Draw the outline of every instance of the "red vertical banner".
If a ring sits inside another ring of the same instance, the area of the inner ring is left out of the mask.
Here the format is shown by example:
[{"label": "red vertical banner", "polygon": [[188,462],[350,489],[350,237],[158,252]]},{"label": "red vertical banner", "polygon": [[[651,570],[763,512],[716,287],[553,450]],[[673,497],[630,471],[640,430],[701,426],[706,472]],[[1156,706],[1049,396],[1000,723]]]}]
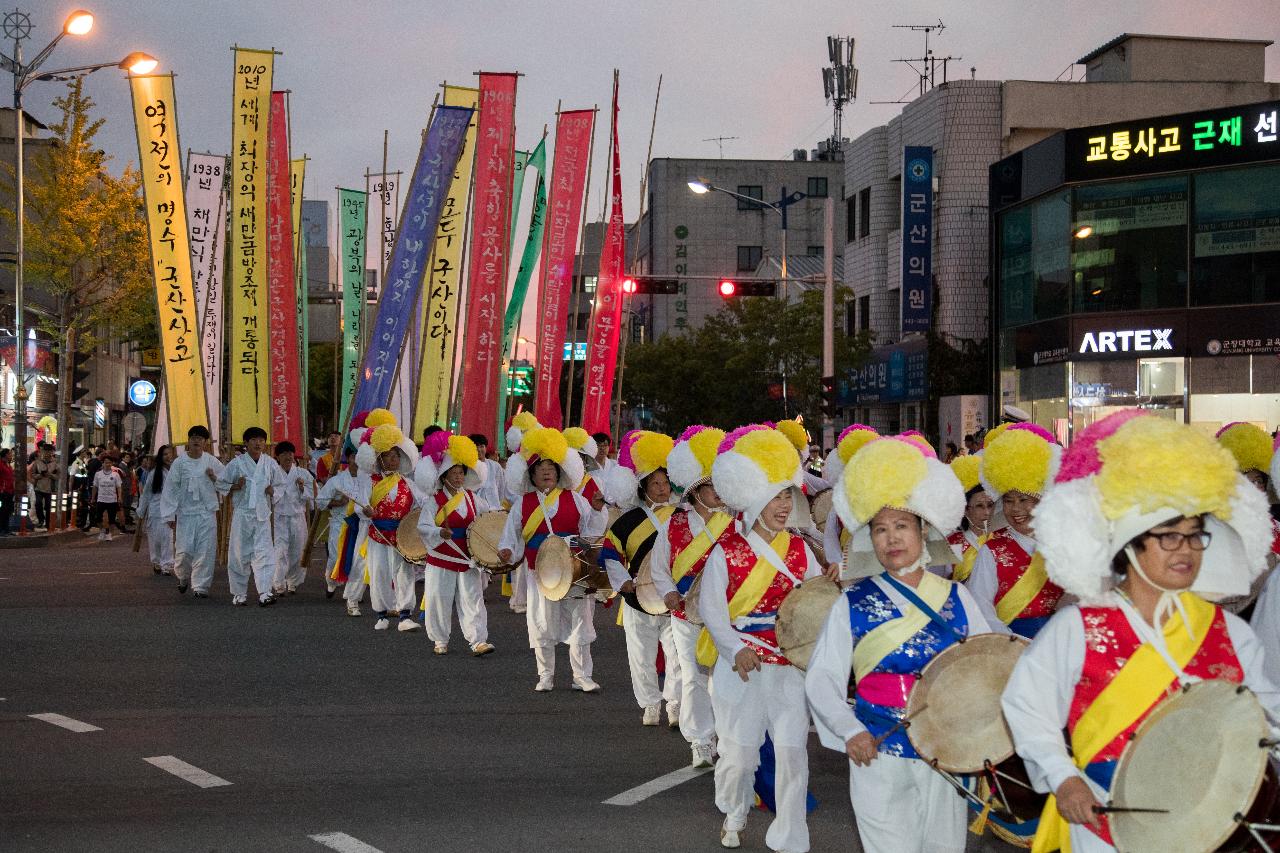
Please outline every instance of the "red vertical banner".
[{"label": "red vertical banner", "polygon": [[481,73],[479,77],[479,116],[477,128],[473,210],[471,226],[470,271],[465,300],[466,318],[461,380],[462,397],[459,424],[462,434],[491,431],[497,418],[502,342],[502,327],[505,310],[514,152],[514,112],[518,74],[510,73]]},{"label": "red vertical banner", "polygon": [[268,371],[271,406],[271,442],[291,441],[301,452],[303,448],[304,428],[301,420],[302,398],[297,322],[298,313],[294,258],[295,246],[292,231],[290,156],[285,92],[271,92],[271,107],[268,130],[267,204],[268,354]]},{"label": "red vertical banner", "polygon": [[563,423],[559,390],[566,330],[566,315],[569,305],[578,235],[584,201],[585,183],[594,127],[595,109],[586,109],[558,113],[551,185],[546,211],[538,303],[540,307],[537,334],[537,375],[534,413],[540,424],[561,428]]},{"label": "red vertical banner", "polygon": [[583,410],[582,425],[589,432],[610,432],[610,407],[618,350],[624,294],[622,289],[625,260],[625,231],[617,128],[618,106],[618,84],[615,76],[612,111],[611,140],[611,211],[601,252],[596,294],[596,303],[588,348],[588,367],[584,377]]}]

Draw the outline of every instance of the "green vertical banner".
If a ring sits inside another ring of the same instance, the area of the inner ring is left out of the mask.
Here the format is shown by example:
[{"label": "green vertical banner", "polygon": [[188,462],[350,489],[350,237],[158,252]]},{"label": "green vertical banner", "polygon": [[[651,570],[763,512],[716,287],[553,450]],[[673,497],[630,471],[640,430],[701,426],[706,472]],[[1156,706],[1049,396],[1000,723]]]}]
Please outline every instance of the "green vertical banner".
[{"label": "green vertical banner", "polygon": [[342,293],[340,324],[342,334],[340,416],[338,424],[347,424],[352,414],[350,408],[357,385],[360,366],[360,331],[362,300],[365,287],[367,192],[339,188],[339,218],[340,282]]},{"label": "green vertical banner", "polygon": [[502,356],[504,367],[499,393],[498,418],[495,433],[496,446],[499,453],[505,453],[505,423],[509,392],[511,384],[512,350],[518,333],[520,321],[533,270],[537,265],[541,249],[545,218],[546,197],[545,176],[545,136],[530,156],[522,173],[531,167],[538,175],[528,234],[503,324]]},{"label": "green vertical banner", "polygon": [[513,188],[508,252],[509,256],[513,255],[517,224],[522,196],[523,187],[526,170],[531,157],[531,153],[517,150],[514,155],[513,170]]}]

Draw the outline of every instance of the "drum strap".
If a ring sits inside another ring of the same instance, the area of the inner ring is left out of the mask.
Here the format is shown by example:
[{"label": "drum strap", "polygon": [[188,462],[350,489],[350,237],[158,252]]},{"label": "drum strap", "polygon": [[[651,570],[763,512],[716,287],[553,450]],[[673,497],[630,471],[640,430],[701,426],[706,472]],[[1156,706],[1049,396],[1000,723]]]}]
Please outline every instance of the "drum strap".
[{"label": "drum strap", "polygon": [[1007,625],[1020,615],[1036,598],[1049,580],[1042,553],[1038,550],[1031,557],[1028,567],[1003,597],[998,600],[995,605],[996,614],[1001,621]]},{"label": "drum strap", "polygon": [[[705,524],[703,529],[675,559],[672,568],[672,579],[678,586],[680,582],[709,552],[733,521],[733,517],[724,512],[715,512]],[[681,591],[682,596],[688,591],[687,587]]]},{"label": "drum strap", "polygon": [[909,602],[923,613],[946,634],[950,634],[956,642],[962,642],[966,638],[958,631],[932,607],[917,595],[911,588],[892,577],[889,573],[885,573],[882,578]]},{"label": "drum strap", "polygon": [[[766,594],[777,573],[775,563],[757,551],[757,560],[742,583],[728,602],[728,611],[731,622],[753,611]],[[699,636],[696,649],[698,664],[709,667],[714,666],[719,654],[710,635],[704,626]],[[765,550],[779,563],[783,563],[790,547],[791,535],[783,530]],[[753,636],[752,642],[758,642]]]},{"label": "drum strap", "polygon": [[546,507],[556,503],[563,492],[562,488],[556,487],[534,508],[522,529],[522,535],[525,541],[529,542],[537,529],[545,522],[549,533],[556,533],[546,517]]},{"label": "drum strap", "polygon": [[[1179,673],[1190,663],[1207,638],[1218,607],[1187,591],[1179,597],[1190,619],[1190,632],[1184,629],[1181,615],[1171,616],[1163,625],[1163,635],[1173,667],[1150,642],[1144,642],[1128,660],[1077,721],[1071,732],[1072,757],[1078,767],[1084,768],[1109,744],[1131,727],[1164,697]],[[1067,848],[1070,827],[1058,811],[1055,797],[1051,793],[1046,803],[1032,847],[1033,853],[1038,853]]]},{"label": "drum strap", "polygon": [[[914,636],[931,621],[929,614],[918,606],[914,606],[899,617],[880,624],[857,641],[853,651],[853,664],[855,683],[872,671],[886,658]],[[951,583],[927,571],[922,574],[921,580],[915,594],[922,604],[927,603],[928,608],[934,612],[943,607],[951,592]],[[880,575],[875,580],[881,580],[886,576]]]},{"label": "drum strap", "polygon": [[960,562],[954,567],[952,579],[958,582],[964,582],[970,577],[979,551],[989,538],[989,534],[983,534],[977,538],[976,545],[972,543],[970,547],[964,552]]},{"label": "drum strap", "polygon": [[466,499],[468,494],[466,490],[462,489],[450,496],[444,504],[439,507],[435,515],[435,525],[442,528],[449,516],[459,508]]}]

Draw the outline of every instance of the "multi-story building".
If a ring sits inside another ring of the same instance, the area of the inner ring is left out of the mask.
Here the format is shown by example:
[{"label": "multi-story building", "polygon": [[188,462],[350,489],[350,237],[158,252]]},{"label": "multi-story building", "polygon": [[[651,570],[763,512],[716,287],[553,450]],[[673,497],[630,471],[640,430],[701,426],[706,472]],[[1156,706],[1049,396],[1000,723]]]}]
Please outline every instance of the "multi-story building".
[{"label": "multi-story building", "polygon": [[[920,145],[932,149],[932,330],[959,353],[989,353],[989,167],[1000,159],[1069,128],[1175,112],[1273,100],[1280,95],[1280,86],[1264,80],[1265,41],[1124,34],[1082,57],[1083,78],[1075,81],[1021,81],[959,80],[939,85],[907,105],[898,117],[857,137],[844,149],[845,282],[855,293],[847,314],[854,329],[871,331],[878,346],[870,369],[841,383],[849,418],[886,430],[925,428],[944,441],[961,438],[935,432],[937,392],[985,394],[991,390],[982,370],[977,387],[930,389],[926,343],[902,332],[903,148]],[[991,399],[984,421],[989,425],[997,400]]]}]

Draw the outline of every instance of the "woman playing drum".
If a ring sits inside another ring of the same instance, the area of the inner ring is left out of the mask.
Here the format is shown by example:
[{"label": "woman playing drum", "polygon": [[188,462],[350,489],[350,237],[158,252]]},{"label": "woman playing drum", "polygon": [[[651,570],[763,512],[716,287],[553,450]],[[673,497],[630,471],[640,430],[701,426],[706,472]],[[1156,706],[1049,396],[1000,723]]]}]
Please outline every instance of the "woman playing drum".
[{"label": "woman playing drum", "polygon": [[960,527],[946,538],[960,561],[953,569],[952,580],[965,582],[970,575],[979,550],[987,542],[994,527],[995,502],[983,487],[980,481],[981,457],[972,455],[959,456],[950,463],[950,467],[965,490],[966,505]]},{"label": "woman playing drum", "polygon": [[835,507],[852,536],[846,571],[862,578],[836,601],[819,638],[806,675],[806,691],[822,744],[848,755],[850,762],[850,795],[863,848],[871,853],[916,853],[964,850],[966,805],[948,782],[920,759],[905,734],[904,708],[919,673],[939,652],[970,636],[991,631],[987,621],[966,588],[926,570],[930,564],[955,561],[943,536],[958,525],[964,506],[963,488],[949,468],[918,443],[891,436],[870,442],[850,460],[836,486]]},{"label": "woman playing drum", "polygon": [[[1270,543],[1270,523],[1265,497],[1238,473],[1229,454],[1197,429],[1133,409],[1111,415],[1086,429],[1065,454],[1058,475],[1035,511],[1034,526],[1050,579],[1081,601],[1056,613],[1020,659],[1002,697],[1005,716],[1036,789],[1051,793],[1032,850],[1055,850],[1068,844],[1075,853],[1114,850],[1103,804],[1109,802],[1117,762],[1139,724],[1182,685],[1216,678],[1248,686],[1275,720],[1280,697],[1262,672],[1262,647],[1246,623],[1205,599],[1242,594],[1263,566]],[[1123,802],[1117,808],[1161,809],[1161,802]]]}]

